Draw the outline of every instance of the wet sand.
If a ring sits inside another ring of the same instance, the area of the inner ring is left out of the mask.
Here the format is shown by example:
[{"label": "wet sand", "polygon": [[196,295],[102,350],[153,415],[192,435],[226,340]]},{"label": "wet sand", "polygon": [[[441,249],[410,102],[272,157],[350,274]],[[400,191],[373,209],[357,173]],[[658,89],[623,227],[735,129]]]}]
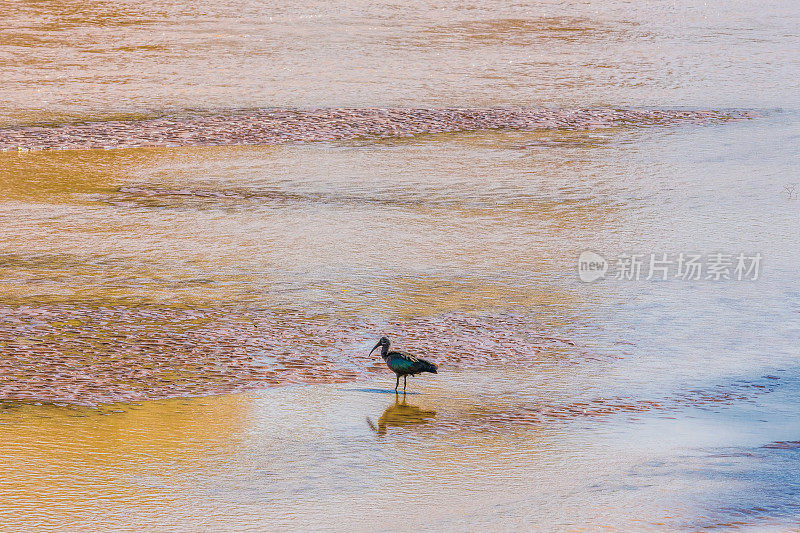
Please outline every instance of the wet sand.
[{"label": "wet sand", "polygon": [[382,138],[407,137],[421,134],[446,133],[501,129],[528,131],[556,129],[563,130],[586,130],[626,125],[631,126],[699,124],[749,117],[747,112],[659,110],[630,110],[607,108],[586,109],[502,108],[335,108],[331,109],[268,109],[184,117],[168,117],[134,121],[112,121],[9,128],[0,130],[0,151],[64,149],[77,150],[160,147],[254,145],[271,145],[291,142],[349,140],[364,138]]},{"label": "wet sand", "polygon": [[[404,347],[435,361],[443,372],[498,367],[511,373],[556,365],[566,370],[576,365],[613,362],[617,356],[593,354],[570,340],[550,334],[528,316],[509,313],[478,316],[454,312],[427,318],[416,317],[380,323],[364,319],[342,320],[295,311],[211,309],[184,309],[108,306],[52,305],[0,306],[0,342],[5,356],[0,361],[0,402],[66,405],[94,407],[127,402],[236,393],[289,384],[350,383],[365,379],[384,379],[389,386],[394,377],[379,357],[367,353],[378,333],[404,340]],[[477,411],[470,416],[471,423],[480,426],[528,425],[587,417],[594,418],[624,413],[669,412],[682,407],[729,404],[770,392],[781,378],[767,375],[756,382],[731,383],[707,389],[691,388],[676,391],[668,397],[644,398],[610,394],[580,400],[558,401],[549,398],[535,405],[509,401],[500,408]],[[453,430],[463,426],[465,420],[453,421]]]},{"label": "wet sand", "polygon": [[[521,315],[473,316],[453,312],[432,318],[416,318],[380,323],[359,318],[348,322],[297,311],[210,309],[184,309],[108,306],[51,305],[0,306],[0,343],[4,355],[0,363],[0,401],[92,406],[102,404],[239,392],[272,386],[299,383],[327,383],[346,382],[387,371],[381,358],[367,353],[379,334],[404,339],[416,352],[430,358],[445,368],[479,367],[500,361],[510,367],[528,365],[546,352],[561,354],[562,362],[593,357],[566,339],[544,334],[540,326]],[[449,339],[445,348],[440,342],[443,337]]]}]

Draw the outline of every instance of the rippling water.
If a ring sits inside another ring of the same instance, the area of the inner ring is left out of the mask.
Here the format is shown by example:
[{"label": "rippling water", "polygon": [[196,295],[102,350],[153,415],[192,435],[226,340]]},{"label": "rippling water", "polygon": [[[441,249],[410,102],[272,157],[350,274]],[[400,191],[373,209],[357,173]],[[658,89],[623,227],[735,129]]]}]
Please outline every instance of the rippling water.
[{"label": "rippling water", "polygon": [[[0,35],[0,122],[4,128],[99,119],[141,119],[277,107],[502,106],[673,108],[756,111],[749,121],[576,131],[487,131],[265,146],[147,148],[0,153],[0,361],[1,520],[5,527],[154,530],[315,528],[558,529],[787,529],[800,517],[797,408],[800,290],[797,281],[799,203],[791,193],[798,184],[798,13],[794,4],[718,3],[646,6],[624,2],[585,3],[320,3],[258,5],[250,2],[59,2],[3,2]],[[577,256],[587,249],[611,259],[625,253],[762,254],[758,280],[578,280]],[[442,364],[439,375],[412,378],[406,398],[387,392],[393,377],[365,354],[381,334]],[[148,400],[246,390],[247,394]]]}]

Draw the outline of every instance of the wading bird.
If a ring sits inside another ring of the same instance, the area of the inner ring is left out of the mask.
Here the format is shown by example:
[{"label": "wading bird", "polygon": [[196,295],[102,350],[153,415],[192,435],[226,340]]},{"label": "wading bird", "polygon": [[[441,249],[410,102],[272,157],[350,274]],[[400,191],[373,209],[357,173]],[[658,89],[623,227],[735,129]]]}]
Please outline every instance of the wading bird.
[{"label": "wading bird", "polygon": [[395,351],[389,351],[390,341],[387,337],[382,337],[370,352],[370,356],[378,347],[381,347],[381,356],[392,371],[395,372],[397,377],[395,390],[396,392],[399,385],[399,377],[404,376],[404,393],[406,388],[407,376],[418,374],[424,372],[437,373],[437,366],[425,360],[403,352]]}]

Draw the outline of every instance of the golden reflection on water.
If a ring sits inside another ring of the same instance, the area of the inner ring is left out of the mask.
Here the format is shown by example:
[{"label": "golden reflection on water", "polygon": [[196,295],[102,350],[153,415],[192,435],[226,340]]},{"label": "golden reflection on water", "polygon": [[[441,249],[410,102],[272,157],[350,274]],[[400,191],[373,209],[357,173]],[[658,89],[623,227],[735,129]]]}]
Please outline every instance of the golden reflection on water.
[{"label": "golden reflection on water", "polygon": [[116,180],[128,161],[126,154],[97,151],[58,151],[27,153],[0,153],[0,201],[24,201],[65,202],[72,203],[79,199],[81,194],[103,190]]},{"label": "golden reflection on water", "polygon": [[[531,270],[538,272],[554,266],[570,267],[579,244],[574,242],[574,227],[612,227],[620,209],[602,188],[588,199],[564,184],[564,175],[591,170],[592,160],[563,159],[535,150],[520,154],[502,149],[543,138],[540,134],[507,136],[496,133],[453,138],[442,151],[437,143],[423,140],[404,149],[374,147],[345,150],[326,147],[285,147],[163,150],[75,151],[2,154],[2,196],[9,202],[1,213],[5,278],[3,296],[7,301],[27,298],[68,300],[71,293],[86,301],[114,303],[134,300],[154,303],[275,302],[322,299],[343,309],[370,308],[380,304],[400,313],[424,313],[491,306],[491,302],[512,302],[525,307],[536,301],[567,301],[575,296],[558,296],[555,285],[540,289],[492,278],[455,280],[441,268],[478,269],[486,272]],[[373,279],[369,273],[389,268],[397,274]],[[23,255],[16,243],[27,242]],[[552,234],[543,240],[542,230]]]},{"label": "golden reflection on water", "polygon": [[19,530],[37,527],[64,530],[87,530],[102,526],[106,528],[133,528],[149,519],[143,509],[157,509],[167,501],[174,505],[186,505],[187,496],[175,489],[183,473],[205,468],[209,460],[209,453],[223,455],[241,441],[243,427],[251,406],[241,396],[229,395],[204,398],[200,400],[174,400],[107,406],[100,410],[5,404],[0,411],[0,439],[4,443],[0,452],[0,470],[3,474],[0,484],[0,514],[5,529]]}]

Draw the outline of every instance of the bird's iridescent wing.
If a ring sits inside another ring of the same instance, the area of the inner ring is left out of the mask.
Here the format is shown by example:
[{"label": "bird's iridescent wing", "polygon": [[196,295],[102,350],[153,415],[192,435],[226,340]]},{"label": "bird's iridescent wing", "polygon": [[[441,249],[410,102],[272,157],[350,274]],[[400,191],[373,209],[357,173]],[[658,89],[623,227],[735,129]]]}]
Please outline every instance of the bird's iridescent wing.
[{"label": "bird's iridescent wing", "polygon": [[413,372],[419,364],[419,359],[412,355],[401,352],[390,352],[387,363],[390,368],[394,371],[403,374],[407,374]]}]

